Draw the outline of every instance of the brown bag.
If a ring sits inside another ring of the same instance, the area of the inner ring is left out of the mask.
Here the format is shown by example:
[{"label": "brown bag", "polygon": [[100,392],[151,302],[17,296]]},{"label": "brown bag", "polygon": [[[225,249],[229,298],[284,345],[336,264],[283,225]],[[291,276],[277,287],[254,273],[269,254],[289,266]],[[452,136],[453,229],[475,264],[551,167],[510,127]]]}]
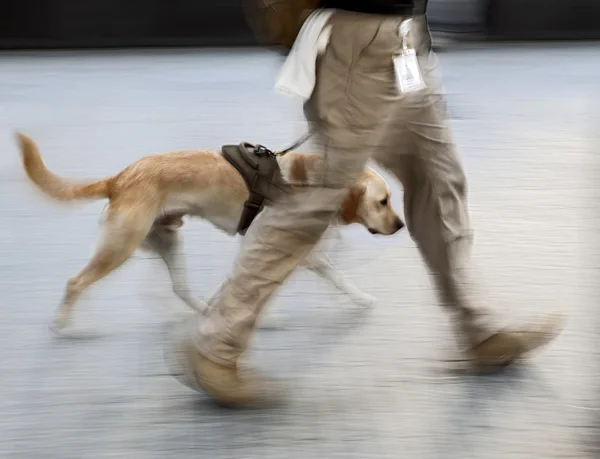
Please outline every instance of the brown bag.
[{"label": "brown bag", "polygon": [[290,50],[305,20],[313,11],[319,7],[320,0],[243,0],[247,21],[254,32],[260,44],[283,47]]}]

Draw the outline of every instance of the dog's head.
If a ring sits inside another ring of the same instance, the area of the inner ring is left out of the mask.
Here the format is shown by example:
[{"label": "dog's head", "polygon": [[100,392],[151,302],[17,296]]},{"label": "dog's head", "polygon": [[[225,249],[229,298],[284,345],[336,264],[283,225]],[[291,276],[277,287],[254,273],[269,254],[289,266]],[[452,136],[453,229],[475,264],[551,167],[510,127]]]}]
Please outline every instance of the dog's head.
[{"label": "dog's head", "polygon": [[350,188],[347,196],[341,206],[340,213],[343,222],[347,224],[357,223],[363,225],[373,234],[391,235],[396,233],[404,227],[404,223],[392,207],[390,198],[391,194],[388,184],[381,175],[370,168],[366,168],[356,183]]}]

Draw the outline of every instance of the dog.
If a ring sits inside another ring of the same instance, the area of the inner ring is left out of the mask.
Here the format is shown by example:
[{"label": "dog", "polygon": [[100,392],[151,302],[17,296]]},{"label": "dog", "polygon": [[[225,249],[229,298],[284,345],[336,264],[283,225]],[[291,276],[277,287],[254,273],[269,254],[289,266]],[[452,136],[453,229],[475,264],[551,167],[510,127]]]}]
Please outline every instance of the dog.
[{"label": "dog", "polygon": [[[184,256],[178,249],[180,242],[178,231],[183,225],[185,216],[201,217],[229,235],[235,235],[242,211],[249,194],[247,186],[239,172],[224,158],[222,152],[217,150],[191,150],[146,156],[134,162],[116,175],[105,179],[83,183],[75,183],[57,176],[46,168],[36,143],[30,138],[18,132],[17,138],[25,171],[31,181],[46,195],[58,201],[109,199],[101,217],[101,236],[95,252],[86,266],[67,282],[62,300],[49,327],[57,333],[71,325],[71,318],[77,300],[87,288],[122,265],[139,249],[152,250],[163,260],[169,272],[174,293],[189,307],[204,313],[209,305],[192,294],[187,282]],[[389,186],[383,178],[371,168],[366,167],[355,184],[349,189],[336,219],[338,225],[361,224],[374,234],[391,235],[402,229],[404,223],[391,206]],[[291,152],[278,158],[283,179],[292,186],[309,184],[318,179],[319,161],[323,160],[322,155]],[[326,256],[313,250],[303,263],[312,271],[329,281],[358,304],[369,305],[375,300],[347,282],[333,267]]]}]

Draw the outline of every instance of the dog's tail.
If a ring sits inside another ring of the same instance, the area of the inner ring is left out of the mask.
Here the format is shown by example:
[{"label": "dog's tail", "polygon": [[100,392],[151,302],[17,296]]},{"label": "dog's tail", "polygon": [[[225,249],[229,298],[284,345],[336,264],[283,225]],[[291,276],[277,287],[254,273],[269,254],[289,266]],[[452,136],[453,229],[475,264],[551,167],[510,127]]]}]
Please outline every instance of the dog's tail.
[{"label": "dog's tail", "polygon": [[47,169],[42,159],[38,148],[34,141],[21,133],[17,133],[17,138],[20,148],[24,168],[31,181],[43,192],[54,199],[61,201],[86,200],[110,198],[110,191],[111,179],[106,179],[80,184],[76,184],[57,176]]}]

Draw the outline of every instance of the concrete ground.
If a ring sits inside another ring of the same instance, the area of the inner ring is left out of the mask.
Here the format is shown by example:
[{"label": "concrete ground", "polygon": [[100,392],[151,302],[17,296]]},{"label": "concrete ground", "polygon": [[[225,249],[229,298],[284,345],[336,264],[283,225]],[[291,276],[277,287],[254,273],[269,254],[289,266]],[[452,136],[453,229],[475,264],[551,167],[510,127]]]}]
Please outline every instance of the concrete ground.
[{"label": "concrete ground", "polygon": [[[282,329],[257,333],[251,359],[261,370],[286,379],[293,392],[287,405],[258,412],[224,411],[214,407],[207,398],[187,390],[166,374],[160,343],[175,302],[165,270],[143,254],[93,289],[77,310],[76,325],[96,328],[101,335],[95,340],[58,340],[46,329],[67,278],[80,269],[90,255],[103,202],[60,207],[43,198],[25,181],[11,133],[18,128],[38,141],[48,165],[61,175],[84,178],[111,175],[144,154],[191,147],[213,147],[245,140],[282,148],[304,132],[299,104],[271,91],[281,58],[266,52],[173,50],[78,53],[9,53],[0,55],[0,291],[0,457],[10,459],[200,458],[478,458],[567,458],[592,456],[600,401],[595,390],[599,376],[597,272],[599,258],[598,161],[600,114],[600,49],[594,45],[543,45],[459,48],[441,55],[456,138],[469,176],[473,222],[477,233],[473,262],[480,276],[481,297],[516,324],[535,314],[556,309],[567,312],[569,320],[562,336],[529,363],[495,376],[477,377],[451,374],[444,360],[454,347],[447,316],[438,307],[426,272],[408,233],[377,239],[360,229],[348,229],[332,258],[359,287],[380,298],[376,308],[367,313],[348,303],[312,274],[300,271],[283,289],[269,313],[278,313]],[[196,293],[205,297],[223,280],[238,243],[198,220],[184,227],[190,274]],[[394,184],[396,206],[401,206],[401,190]]]}]

